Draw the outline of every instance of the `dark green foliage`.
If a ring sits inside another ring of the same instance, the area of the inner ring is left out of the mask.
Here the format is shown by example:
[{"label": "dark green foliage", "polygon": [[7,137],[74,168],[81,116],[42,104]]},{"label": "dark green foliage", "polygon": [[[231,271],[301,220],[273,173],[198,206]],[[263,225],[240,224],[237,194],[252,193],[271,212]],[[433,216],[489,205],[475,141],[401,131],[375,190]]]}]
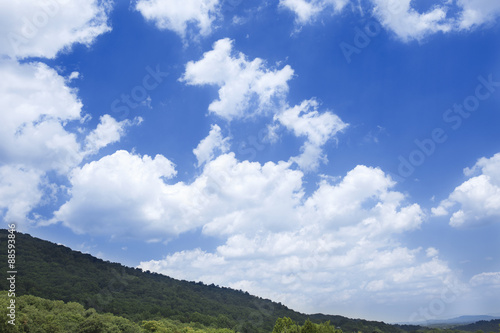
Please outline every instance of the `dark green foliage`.
[{"label": "dark green foliage", "polygon": [[307,319],[301,329],[301,333],[317,333],[318,331],[318,330],[315,324],[314,324],[308,319]]},{"label": "dark green foliage", "polygon": [[285,317],[277,319],[272,333],[342,333],[342,330],[330,325],[329,321],[320,324],[316,324],[307,319],[302,326],[300,326],[293,322],[290,318]]},{"label": "dark green foliage", "polygon": [[272,333],[299,333],[300,331],[300,326],[293,322],[293,320],[287,317],[282,317],[284,318],[279,318],[277,319],[274,327]]}]

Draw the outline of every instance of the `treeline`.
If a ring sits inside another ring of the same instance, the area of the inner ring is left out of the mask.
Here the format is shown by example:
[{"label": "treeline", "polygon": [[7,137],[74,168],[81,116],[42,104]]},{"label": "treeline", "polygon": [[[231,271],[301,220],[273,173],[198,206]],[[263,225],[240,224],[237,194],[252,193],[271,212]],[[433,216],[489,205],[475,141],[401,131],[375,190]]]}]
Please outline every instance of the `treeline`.
[{"label": "treeline", "polygon": [[[119,333],[146,333],[150,332],[163,333],[235,333],[235,330],[207,327],[198,322],[184,323],[170,319],[146,320],[139,323],[132,322],[128,319],[108,313],[102,314],[97,313],[94,308],[86,309],[79,303],[48,300],[30,295],[16,297],[16,306],[15,317],[9,321],[5,320],[0,321],[0,332],[11,333],[29,332],[34,333]],[[331,326],[329,322],[316,324],[307,319],[302,326],[294,322],[289,317],[278,318],[273,329],[272,333],[343,333],[340,329]],[[10,298],[7,292],[0,292],[0,317],[8,318]]]},{"label": "treeline", "polygon": [[[268,333],[272,331],[278,318],[286,317],[298,323],[303,323],[309,318],[314,323],[330,321],[332,326],[340,327],[346,332],[368,332],[401,333],[405,331],[397,327],[380,322],[350,319],[341,316],[307,315],[296,312],[279,303],[250,295],[245,292],[212,285],[176,280],[166,276],[123,266],[119,264],[107,262],[53,243],[34,238],[26,234],[16,233],[16,266],[18,273],[16,281],[16,295],[32,295],[46,299],[80,303],[86,308],[93,308],[99,313],[108,313],[126,318],[132,322],[139,323],[143,321],[158,321],[166,318],[183,323],[197,322],[207,327],[225,328],[241,332],[257,332]],[[6,251],[0,248],[0,265],[6,265]],[[0,230],[0,244],[6,244],[7,230]],[[0,290],[7,290],[7,280],[0,279]],[[5,266],[2,271],[8,271]]]},{"label": "treeline", "polygon": [[5,319],[0,320],[0,332],[10,333],[19,332],[42,333],[48,332],[53,333],[144,333],[148,332],[171,333],[235,333],[228,329],[219,329],[212,327],[206,327],[199,323],[186,323],[165,319],[157,321],[144,321],[139,324],[133,322],[128,319],[107,313],[99,314],[93,309],[85,309],[80,303],[47,300],[42,298],[27,295],[16,298],[16,305],[15,320],[12,324],[7,321],[7,307],[10,303],[6,292],[0,292],[0,316]]}]

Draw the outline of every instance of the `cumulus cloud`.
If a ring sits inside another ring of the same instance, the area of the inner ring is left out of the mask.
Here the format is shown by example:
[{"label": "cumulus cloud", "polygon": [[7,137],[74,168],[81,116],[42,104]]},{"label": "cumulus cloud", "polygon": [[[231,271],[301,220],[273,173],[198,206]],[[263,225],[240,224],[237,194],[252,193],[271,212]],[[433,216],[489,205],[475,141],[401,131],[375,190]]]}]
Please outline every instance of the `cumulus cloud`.
[{"label": "cumulus cloud", "polygon": [[77,95],[77,91],[67,86],[67,80],[45,64],[35,62],[20,64],[14,60],[0,60],[0,95],[0,122],[2,126],[0,133],[0,156],[2,175],[0,186],[2,193],[11,195],[10,199],[2,200],[5,219],[16,219],[18,223],[23,223],[32,209],[41,203],[46,173],[54,171],[63,176],[67,175],[73,168],[80,164],[88,154],[95,153],[107,144],[118,141],[123,133],[123,127],[137,123],[126,120],[118,123],[108,115],[103,116],[98,127],[87,136],[84,148],[82,144],[81,134],[77,130],[68,130],[68,124],[73,123],[81,124],[87,118],[82,113],[82,104]]},{"label": "cumulus cloud", "polygon": [[328,8],[333,7],[334,11],[337,12],[341,11],[348,2],[348,0],[280,0],[280,6],[287,8],[295,13],[296,17],[296,22],[300,24],[307,24],[313,21],[318,14],[324,10]]},{"label": "cumulus cloud", "polygon": [[[405,289],[406,294],[415,296],[422,293],[431,293],[442,288],[445,280],[452,274],[446,263],[436,258],[429,259],[420,249],[409,249],[398,244],[394,235],[419,228],[425,215],[417,204],[404,204],[405,198],[403,194],[390,190],[396,184],[379,169],[358,165],[337,183],[331,184],[325,181],[307,198],[301,190],[302,185],[302,174],[296,171],[278,200],[270,195],[260,197],[261,204],[244,208],[241,214],[230,214],[231,218],[221,223],[208,222],[203,229],[204,233],[221,236],[225,234],[225,243],[212,252],[199,249],[176,252],[161,259],[140,263],[141,268],[166,274],[177,278],[215,283],[249,291],[254,294],[270,297],[302,311],[319,310],[340,312],[347,307],[354,307],[360,300],[383,290],[388,292]],[[297,198],[286,200],[292,205],[283,209],[274,205],[293,195]],[[263,205],[263,211],[255,216],[254,208]],[[273,218],[265,219],[266,223],[260,223],[267,214],[273,214]],[[281,187],[288,182],[280,179]],[[228,177],[227,185],[235,181]],[[263,193],[252,189],[249,193]],[[282,211],[288,211],[288,215],[282,215]],[[279,166],[270,164],[273,169]],[[250,213],[250,219],[244,219]]]},{"label": "cumulus cloud", "polygon": [[374,7],[374,13],[384,27],[394,32],[398,37],[404,41],[415,39],[419,40],[430,34],[438,32],[446,32],[452,30],[452,24],[446,18],[447,7],[441,6],[437,6],[425,13],[419,13],[411,6],[411,0],[372,0]]},{"label": "cumulus cloud", "polygon": [[177,0],[139,0],[136,4],[136,8],[143,16],[146,19],[153,22],[160,29],[167,29],[175,32],[182,37],[186,37],[190,24],[195,25],[198,29],[200,34],[204,36],[211,34],[213,22],[219,14],[219,0],[184,0],[180,6]]},{"label": "cumulus cloud", "polygon": [[187,63],[185,72],[180,80],[190,85],[214,85],[219,87],[219,99],[209,105],[209,111],[227,120],[250,117],[264,112],[272,106],[281,105],[288,90],[288,81],[293,77],[293,70],[287,65],[280,70],[271,70],[266,67],[262,59],[256,58],[251,61],[247,60],[244,54],[240,53],[233,56],[233,41],[226,38],[214,43],[213,50],[206,52],[200,60],[196,62],[191,61]]},{"label": "cumulus cloud", "polygon": [[9,60],[0,61],[0,75],[3,79],[0,83],[0,121],[2,128],[0,135],[0,154],[4,163],[20,164],[43,170],[56,170],[62,173],[66,172],[81,161],[80,147],[75,134],[67,131],[64,127],[65,122],[80,120],[82,104],[76,95],[76,91],[66,86],[65,79],[58,75],[56,71],[41,63],[20,64]]},{"label": "cumulus cloud", "polygon": [[[415,39],[419,40],[428,35],[438,32],[445,32],[467,30],[495,21],[500,15],[500,2],[493,0],[459,0],[455,2],[447,1],[440,5],[436,5],[428,11],[424,13],[419,13],[412,5],[410,0],[371,0],[375,6],[374,13],[385,27],[394,32],[398,37],[404,41]],[[448,12],[456,12],[457,14],[448,16]]]},{"label": "cumulus cloud", "polygon": [[107,114],[100,117],[100,122],[95,130],[93,130],[86,138],[85,150],[85,154],[93,154],[97,153],[100,149],[110,144],[120,141],[121,137],[124,135],[126,128],[134,124],[139,124],[142,122],[142,118],[140,117],[135,118],[133,122],[127,119],[120,122],[117,121],[109,115]]},{"label": "cumulus cloud", "polygon": [[28,169],[19,165],[4,165],[0,167],[0,215],[7,223],[23,221],[32,209],[37,206],[44,194],[40,186],[42,179],[43,173],[38,170]]},{"label": "cumulus cloud", "polygon": [[212,125],[208,136],[202,140],[200,142],[193,152],[196,157],[198,161],[198,167],[209,161],[213,159],[216,152],[224,153],[228,151],[230,147],[229,141],[228,137],[223,138],[220,127],[217,125]]},{"label": "cumulus cloud", "polygon": [[[401,41],[421,40],[430,35],[440,32],[445,33],[455,31],[469,30],[496,21],[500,15],[500,3],[495,0],[469,0],[443,1],[424,12],[418,12],[411,0],[370,0],[371,6],[365,9],[373,14],[386,29],[393,32]],[[343,0],[280,0],[280,6],[294,12],[296,16],[296,22],[300,25],[311,24],[319,14],[333,7],[335,13],[339,13],[349,1]],[[359,11],[363,14],[363,8],[358,4]]]},{"label": "cumulus cloud", "polygon": [[77,43],[88,45],[92,43],[96,37],[111,30],[107,23],[109,12],[111,8],[111,1],[105,0],[94,0],[90,1],[84,0],[51,0],[47,1],[25,0],[23,1],[1,1],[0,6],[0,35],[2,39],[0,46],[0,54],[4,54],[14,58],[39,57],[54,58],[59,51],[70,48],[72,44]]},{"label": "cumulus cloud", "polygon": [[319,113],[317,109],[319,104],[314,100],[307,100],[298,105],[284,110],[274,116],[274,120],[277,121],[290,130],[298,137],[305,136],[307,140],[301,149],[303,154],[290,159],[298,164],[300,168],[307,171],[314,170],[318,167],[320,161],[326,161],[327,157],[322,152],[322,147],[326,142],[349,125],[344,123],[338,116],[329,112]]},{"label": "cumulus cloud", "polygon": [[[86,232],[104,234],[115,234],[117,229],[129,229],[131,222],[135,229],[147,230],[152,233],[159,229],[173,230],[176,226],[158,225],[154,224],[161,221],[160,217],[164,214],[169,214],[163,206],[162,195],[165,189],[164,179],[171,178],[176,172],[172,163],[160,154],[155,157],[133,155],[123,151],[118,151],[113,154],[104,157],[98,161],[94,161],[72,171],[69,178],[71,185],[70,193],[72,198],[55,212],[54,221],[63,221],[64,225],[79,233]],[[142,233],[137,230],[133,233]]]},{"label": "cumulus cloud", "polygon": [[432,213],[436,216],[445,216],[451,214],[450,221],[450,225],[454,227],[469,226],[492,222],[500,216],[500,152],[489,158],[482,158],[471,168],[464,169],[464,175],[472,177],[454,189],[447,199],[443,200],[438,207],[432,208]]},{"label": "cumulus cloud", "polygon": [[[201,175],[189,184],[181,182],[170,184],[166,182],[176,174],[173,164],[161,155],[157,155],[154,159],[148,156],[143,157],[120,150],[114,154],[75,169],[70,176],[71,188],[71,199],[58,210],[52,222],[60,221],[77,232],[90,231],[95,233],[128,236],[138,235],[137,225],[142,224],[140,234],[150,237],[170,237],[202,226],[205,233],[214,235],[230,233],[236,230],[255,230],[261,225],[291,223],[276,219],[280,215],[287,217],[300,197],[301,172],[288,170],[289,164],[282,162],[277,164],[269,163],[262,165],[258,163],[238,162],[232,153],[223,155],[212,161],[207,162]],[[265,201],[262,198],[274,198]]]},{"label": "cumulus cloud", "polygon": [[462,7],[462,11],[460,15],[459,22],[459,28],[464,29],[469,29],[472,27],[495,21],[500,15],[500,2],[493,0],[458,0],[457,4]]}]

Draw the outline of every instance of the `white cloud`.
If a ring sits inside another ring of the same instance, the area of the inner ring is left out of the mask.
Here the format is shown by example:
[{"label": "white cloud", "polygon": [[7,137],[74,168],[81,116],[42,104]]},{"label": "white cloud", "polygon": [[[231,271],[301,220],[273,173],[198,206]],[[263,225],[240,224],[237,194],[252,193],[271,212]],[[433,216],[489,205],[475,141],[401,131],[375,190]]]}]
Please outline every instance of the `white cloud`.
[{"label": "white cloud", "polygon": [[312,20],[312,18],[322,11],[323,7],[320,3],[314,2],[309,2],[305,0],[280,0],[280,5],[287,8],[295,13],[297,17],[296,19],[299,24],[305,24]]},{"label": "white cloud", "polygon": [[291,159],[295,162],[304,170],[315,170],[318,166],[321,160],[325,161],[326,159],[322,152],[322,147],[326,142],[349,125],[344,123],[338,116],[329,112],[325,112],[321,114],[317,111],[318,103],[314,100],[307,100],[298,105],[284,110],[274,116],[275,121],[279,121],[284,126],[288,129],[294,132],[297,137],[303,136],[307,137],[307,142],[301,147],[302,153],[300,156]]},{"label": "white cloud", "polygon": [[161,225],[155,225],[166,212],[161,199],[165,189],[164,179],[171,178],[176,172],[172,163],[159,154],[154,158],[147,156],[142,157],[123,151],[118,151],[113,154],[104,157],[98,161],[91,162],[73,170],[69,178],[71,185],[70,193],[72,198],[56,212],[53,221],[63,221],[64,225],[79,233],[114,234],[121,229],[126,230],[132,222],[135,226],[135,233],[153,233],[160,229],[174,230],[175,226]]},{"label": "white cloud", "polygon": [[431,247],[427,249],[426,252],[427,257],[436,257],[439,253],[440,252],[436,249],[432,247]]},{"label": "white cloud", "polygon": [[470,279],[470,284],[473,286],[478,286],[485,285],[500,288],[500,272],[490,272],[486,273],[483,273],[475,275]]},{"label": "white cloud", "polygon": [[290,163],[284,162],[274,163],[270,162],[263,164],[245,161],[239,162],[235,159],[233,152],[221,156],[206,165],[202,174],[193,184],[201,193],[200,202],[204,202],[207,209],[204,213],[203,232],[210,235],[221,235],[232,234],[238,231],[251,233],[278,228],[291,228],[298,222],[294,210],[303,196],[302,187],[302,179],[303,175],[300,171],[290,170]]},{"label": "white cloud", "polygon": [[198,162],[198,167],[209,161],[213,159],[216,151],[223,153],[227,152],[230,147],[229,138],[227,137],[223,138],[222,136],[220,127],[217,125],[212,125],[208,136],[202,140],[200,142],[197,147],[192,151],[197,158]]},{"label": "white cloud", "polygon": [[30,211],[42,203],[43,193],[55,184],[45,184],[46,173],[54,171],[63,176],[82,162],[83,158],[90,153],[95,153],[101,148],[108,144],[119,140],[124,126],[134,124],[128,120],[118,123],[108,115],[103,116],[99,125],[87,138],[85,149],[82,149],[80,134],[77,130],[70,130],[70,123],[82,123],[86,118],[82,113],[82,104],[77,95],[77,91],[67,86],[67,80],[45,64],[35,62],[20,64],[14,60],[0,60],[0,97],[0,122],[2,129],[0,133],[0,159],[3,176],[0,186],[2,192],[11,195],[10,199],[5,198],[2,209],[6,209],[4,219],[14,219],[21,224],[27,221]]},{"label": "white cloud", "polygon": [[297,17],[296,22],[300,24],[307,24],[313,21],[316,16],[321,12],[327,8],[332,7],[335,12],[340,12],[348,2],[348,0],[280,0],[280,6],[285,7],[294,12]]},{"label": "white cloud", "polygon": [[43,192],[40,186],[42,179],[42,172],[31,169],[27,169],[21,166],[11,165],[0,166],[0,216],[8,223],[13,222],[17,223],[24,221],[29,212],[38,205],[43,196]]},{"label": "white cloud", "polygon": [[500,216],[500,152],[489,158],[482,158],[471,168],[464,169],[464,174],[467,176],[479,175],[472,177],[454,189],[447,199],[443,200],[438,207],[432,208],[432,213],[436,216],[443,216],[451,214],[450,225],[454,227],[469,226],[491,222]]},{"label": "white cloud", "polygon": [[[238,214],[229,214],[230,218],[222,219],[222,223],[207,223],[202,231],[207,234],[221,236],[225,235],[225,243],[212,252],[197,249],[177,252],[162,259],[140,263],[143,269],[160,272],[176,278],[201,281],[244,289],[254,294],[269,297],[301,311],[324,311],[342,313],[355,308],[360,301],[382,290],[388,291],[383,301],[395,301],[392,297],[399,292],[416,297],[423,294],[429,295],[443,288],[444,281],[452,274],[446,263],[436,258],[429,259],[418,249],[412,250],[401,246],[397,241],[396,234],[418,228],[423,220],[424,214],[418,205],[404,205],[404,194],[389,190],[396,184],[379,169],[362,166],[357,166],[336,184],[322,183],[312,195],[306,199],[300,189],[303,185],[300,172],[294,175],[293,181],[279,179],[276,184],[288,184],[288,190],[281,192],[279,200],[272,195],[262,195],[261,184],[246,191],[257,194],[250,207],[246,204]],[[235,198],[242,195],[237,189],[240,184],[232,184],[237,178],[233,172],[245,165],[246,175],[254,174],[258,164],[243,162],[235,164],[233,159],[231,167],[220,190],[225,193],[218,198]],[[293,194],[297,199],[287,198],[291,205],[284,208],[275,205]],[[227,157],[219,159],[219,167],[232,160]],[[261,183],[253,175],[245,184]],[[256,215],[255,207],[263,207],[262,212]],[[238,199],[232,206],[242,206]],[[266,219],[266,214],[274,214],[270,219]],[[279,167],[271,164],[272,169]]]},{"label": "white cloud", "polygon": [[107,25],[108,13],[112,4],[107,0],[102,1],[94,0],[90,1],[84,0],[50,0],[46,1],[25,0],[21,1],[0,1],[0,35],[2,39],[0,46],[0,53],[19,58],[34,56],[39,57],[54,58],[59,51],[70,48],[74,43],[91,44],[97,36],[112,29]]},{"label": "white cloud", "polygon": [[244,54],[240,53],[232,57],[233,42],[228,38],[217,41],[213,46],[213,50],[204,53],[203,58],[196,62],[190,61],[186,66],[186,71],[180,80],[192,85],[212,85],[219,86],[219,99],[209,104],[209,111],[228,120],[250,117],[264,112],[273,106],[282,104],[288,89],[287,81],[293,77],[293,70],[287,65],[280,70],[271,70],[265,67],[263,60],[257,58],[251,61],[247,60]]},{"label": "white cloud", "polygon": [[[413,40],[421,40],[427,36],[440,32],[445,33],[455,31],[467,30],[496,21],[500,15],[500,3],[496,0],[471,0],[441,1],[425,12],[418,12],[411,0],[370,0],[373,8],[365,8],[373,11],[374,15],[385,28],[395,33],[398,38],[405,42]],[[280,0],[280,6],[295,12],[297,24],[303,25],[312,23],[319,14],[333,7],[337,15],[349,1],[345,0]],[[354,3],[352,8],[364,13],[359,1],[357,7]]]},{"label": "white cloud", "polygon": [[170,185],[164,181],[175,175],[174,166],[165,157],[158,155],[153,159],[147,156],[142,157],[123,151],[119,151],[114,154],[75,169],[70,176],[71,187],[71,199],[60,208],[52,222],[60,221],[77,232],[88,232],[124,236],[137,235],[137,225],[142,224],[140,234],[150,237],[167,237],[200,227],[204,228],[205,233],[214,235],[231,233],[235,230],[257,230],[267,225],[289,223],[278,218],[287,218],[300,198],[301,172],[288,170],[289,164],[282,162],[277,164],[269,163],[262,165],[257,163],[239,162],[234,158],[234,154],[222,155],[206,164],[202,174],[190,184],[180,182]]},{"label": "white cloud", "polygon": [[96,128],[86,137],[85,154],[93,154],[97,153],[100,149],[112,143],[118,142],[124,134],[126,127],[143,122],[141,117],[136,118],[133,123],[127,119],[120,122],[117,121],[109,115],[107,114],[100,117],[100,122]]},{"label": "white cloud", "polygon": [[183,0],[181,6],[177,0],[139,0],[136,5],[136,9],[148,20],[153,21],[159,29],[166,29],[174,31],[179,35],[184,38],[188,32],[189,24],[195,24],[199,30],[199,33],[204,36],[211,34],[213,22],[219,14],[219,0]]},{"label": "white cloud", "polygon": [[438,32],[446,32],[452,30],[452,24],[446,18],[447,7],[441,6],[436,6],[425,13],[419,13],[411,6],[411,0],[372,0],[374,7],[374,13],[383,26],[391,30],[403,41],[408,41],[413,39],[420,40],[430,34]]},{"label": "white cloud", "polygon": [[0,75],[3,79],[0,83],[0,121],[2,128],[0,135],[0,155],[4,163],[20,164],[43,170],[56,170],[62,173],[66,172],[81,161],[80,147],[75,134],[67,131],[64,127],[65,123],[80,119],[82,104],[76,95],[75,91],[66,86],[64,78],[58,75],[56,71],[41,63],[19,64],[13,61],[5,60],[0,62]]},{"label": "white cloud", "polygon": [[495,0],[458,0],[457,4],[463,8],[459,21],[459,28],[464,29],[468,29],[472,27],[481,25],[490,22],[495,21],[500,15],[500,2]]}]

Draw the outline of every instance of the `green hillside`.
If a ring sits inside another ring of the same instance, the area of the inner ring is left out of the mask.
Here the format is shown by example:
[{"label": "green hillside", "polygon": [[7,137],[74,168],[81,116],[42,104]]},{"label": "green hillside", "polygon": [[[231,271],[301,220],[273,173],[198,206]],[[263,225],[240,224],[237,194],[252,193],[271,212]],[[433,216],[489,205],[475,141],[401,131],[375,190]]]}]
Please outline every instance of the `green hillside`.
[{"label": "green hillside", "polygon": [[[176,280],[166,276],[123,266],[117,263],[110,263],[50,242],[35,238],[27,234],[16,233],[16,268],[18,272],[16,284],[16,296],[31,295],[51,300],[61,300],[65,302],[78,302],[86,308],[94,308],[99,313],[109,313],[120,316],[137,323],[146,320],[157,320],[166,318],[184,323],[195,322],[207,326],[232,329],[242,332],[271,332],[277,319],[287,317],[302,325],[308,318],[317,323],[330,321],[332,326],[341,328],[345,333],[354,331],[398,333],[403,332],[401,328],[380,322],[349,319],[341,316],[307,315],[294,311],[279,303],[253,296],[245,292],[212,285]],[[6,271],[7,258],[6,242],[7,230],[0,230],[0,261],[3,266],[2,271]],[[0,290],[8,290],[6,279],[0,279]]]},{"label": "green hillside", "polygon": [[[158,321],[144,321],[139,324],[133,322],[125,318],[109,314],[99,314],[93,309],[85,309],[80,303],[72,302],[54,301],[28,295],[16,297],[17,313],[15,325],[5,321],[0,321],[0,332],[7,333],[22,332],[79,333],[140,333],[155,332],[160,333],[164,332],[195,333],[235,333],[231,330],[210,328],[198,323],[183,323],[166,319]],[[6,292],[0,292],[0,316],[5,319],[8,313],[7,307],[9,302]]]}]

